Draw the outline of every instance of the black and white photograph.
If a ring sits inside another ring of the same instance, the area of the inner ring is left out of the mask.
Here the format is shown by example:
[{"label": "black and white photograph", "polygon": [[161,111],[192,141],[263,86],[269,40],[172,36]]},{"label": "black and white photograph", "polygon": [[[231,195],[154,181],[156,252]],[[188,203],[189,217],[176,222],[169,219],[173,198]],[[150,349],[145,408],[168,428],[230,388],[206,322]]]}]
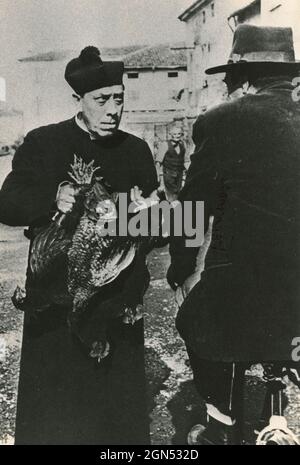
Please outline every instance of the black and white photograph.
[{"label": "black and white photograph", "polygon": [[[201,445],[300,445],[300,0],[0,0],[0,446],[31,445],[97,445],[100,460],[175,459],[199,460]],[[144,455],[134,456],[130,446],[144,446]]]}]

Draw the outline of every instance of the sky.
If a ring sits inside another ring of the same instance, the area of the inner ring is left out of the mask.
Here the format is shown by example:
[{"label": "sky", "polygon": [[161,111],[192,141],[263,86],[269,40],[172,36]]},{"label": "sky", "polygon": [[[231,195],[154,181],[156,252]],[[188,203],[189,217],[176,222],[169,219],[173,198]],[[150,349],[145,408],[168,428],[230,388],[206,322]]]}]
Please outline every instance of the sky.
[{"label": "sky", "polygon": [[79,49],[88,44],[97,43],[99,47],[163,42],[184,40],[184,24],[178,20],[178,15],[186,8],[193,3],[193,0],[0,0],[0,18],[1,22],[0,35],[1,45],[0,58],[3,62],[32,53],[41,52],[56,49]]}]

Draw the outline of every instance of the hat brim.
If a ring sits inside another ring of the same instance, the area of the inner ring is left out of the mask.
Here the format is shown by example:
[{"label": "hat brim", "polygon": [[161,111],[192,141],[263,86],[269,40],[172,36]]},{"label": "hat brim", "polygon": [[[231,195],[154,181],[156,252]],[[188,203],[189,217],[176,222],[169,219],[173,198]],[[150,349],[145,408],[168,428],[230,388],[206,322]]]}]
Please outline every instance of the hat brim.
[{"label": "hat brim", "polygon": [[228,63],[224,65],[217,66],[215,67],[209,68],[204,72],[208,75],[211,75],[223,73],[226,73],[235,68],[240,67],[254,67],[267,66],[278,67],[286,69],[300,69],[300,62],[274,62],[266,61],[256,62],[252,61],[250,62],[244,61],[240,61],[235,63]]}]

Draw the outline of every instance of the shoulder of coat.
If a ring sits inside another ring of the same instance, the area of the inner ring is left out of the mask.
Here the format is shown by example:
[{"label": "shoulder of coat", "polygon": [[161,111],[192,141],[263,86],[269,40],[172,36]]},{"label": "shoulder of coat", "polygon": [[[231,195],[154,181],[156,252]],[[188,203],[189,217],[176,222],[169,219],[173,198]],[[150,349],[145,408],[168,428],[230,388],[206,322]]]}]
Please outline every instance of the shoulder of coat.
[{"label": "shoulder of coat", "polygon": [[144,146],[146,145],[148,146],[147,142],[144,139],[133,134],[125,131],[121,131],[121,129],[119,132],[122,137],[126,140],[127,143],[136,145],[140,146]]},{"label": "shoulder of coat", "polygon": [[205,113],[200,115],[195,122],[194,127],[199,130],[209,130],[212,128],[215,130],[219,125],[228,121],[236,121],[237,125],[245,113],[245,109],[247,105],[247,99],[244,97],[242,97],[231,101],[225,102],[215,106],[210,109]]},{"label": "shoulder of coat", "polygon": [[65,138],[66,130],[72,129],[74,122],[74,118],[66,120],[57,123],[53,123],[48,125],[41,126],[32,130],[28,132],[26,137],[29,138],[41,138],[54,137],[57,135],[64,135]]},{"label": "shoulder of coat", "polygon": [[124,147],[131,159],[140,159],[143,154],[147,154],[151,151],[149,146],[147,142],[143,139],[133,134],[123,131],[119,131],[119,135],[123,138]]},{"label": "shoulder of coat", "polygon": [[213,107],[204,114],[204,116],[208,119],[216,119],[230,115],[240,112],[244,104],[244,97],[242,97],[237,99],[222,103]]}]

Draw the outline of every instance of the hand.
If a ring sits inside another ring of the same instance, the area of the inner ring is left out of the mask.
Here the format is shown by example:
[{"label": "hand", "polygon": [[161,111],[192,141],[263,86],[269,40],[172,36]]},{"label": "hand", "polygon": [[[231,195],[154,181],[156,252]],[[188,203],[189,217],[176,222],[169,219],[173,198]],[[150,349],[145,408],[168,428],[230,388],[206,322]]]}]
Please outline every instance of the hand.
[{"label": "hand", "polygon": [[143,194],[142,190],[140,190],[138,186],[133,187],[130,192],[131,202],[137,205],[134,209],[133,213],[136,213],[144,209],[150,208],[151,207],[159,202],[159,198],[156,190],[152,192],[148,198],[144,198],[142,194]]},{"label": "hand", "polygon": [[181,306],[191,291],[195,284],[189,277],[182,285],[177,287],[175,294],[175,300],[177,304],[178,307],[182,307]]},{"label": "hand", "polygon": [[76,201],[76,196],[79,192],[79,188],[70,183],[60,185],[58,189],[56,200],[57,207],[59,211],[66,214],[67,213],[71,211]]}]

